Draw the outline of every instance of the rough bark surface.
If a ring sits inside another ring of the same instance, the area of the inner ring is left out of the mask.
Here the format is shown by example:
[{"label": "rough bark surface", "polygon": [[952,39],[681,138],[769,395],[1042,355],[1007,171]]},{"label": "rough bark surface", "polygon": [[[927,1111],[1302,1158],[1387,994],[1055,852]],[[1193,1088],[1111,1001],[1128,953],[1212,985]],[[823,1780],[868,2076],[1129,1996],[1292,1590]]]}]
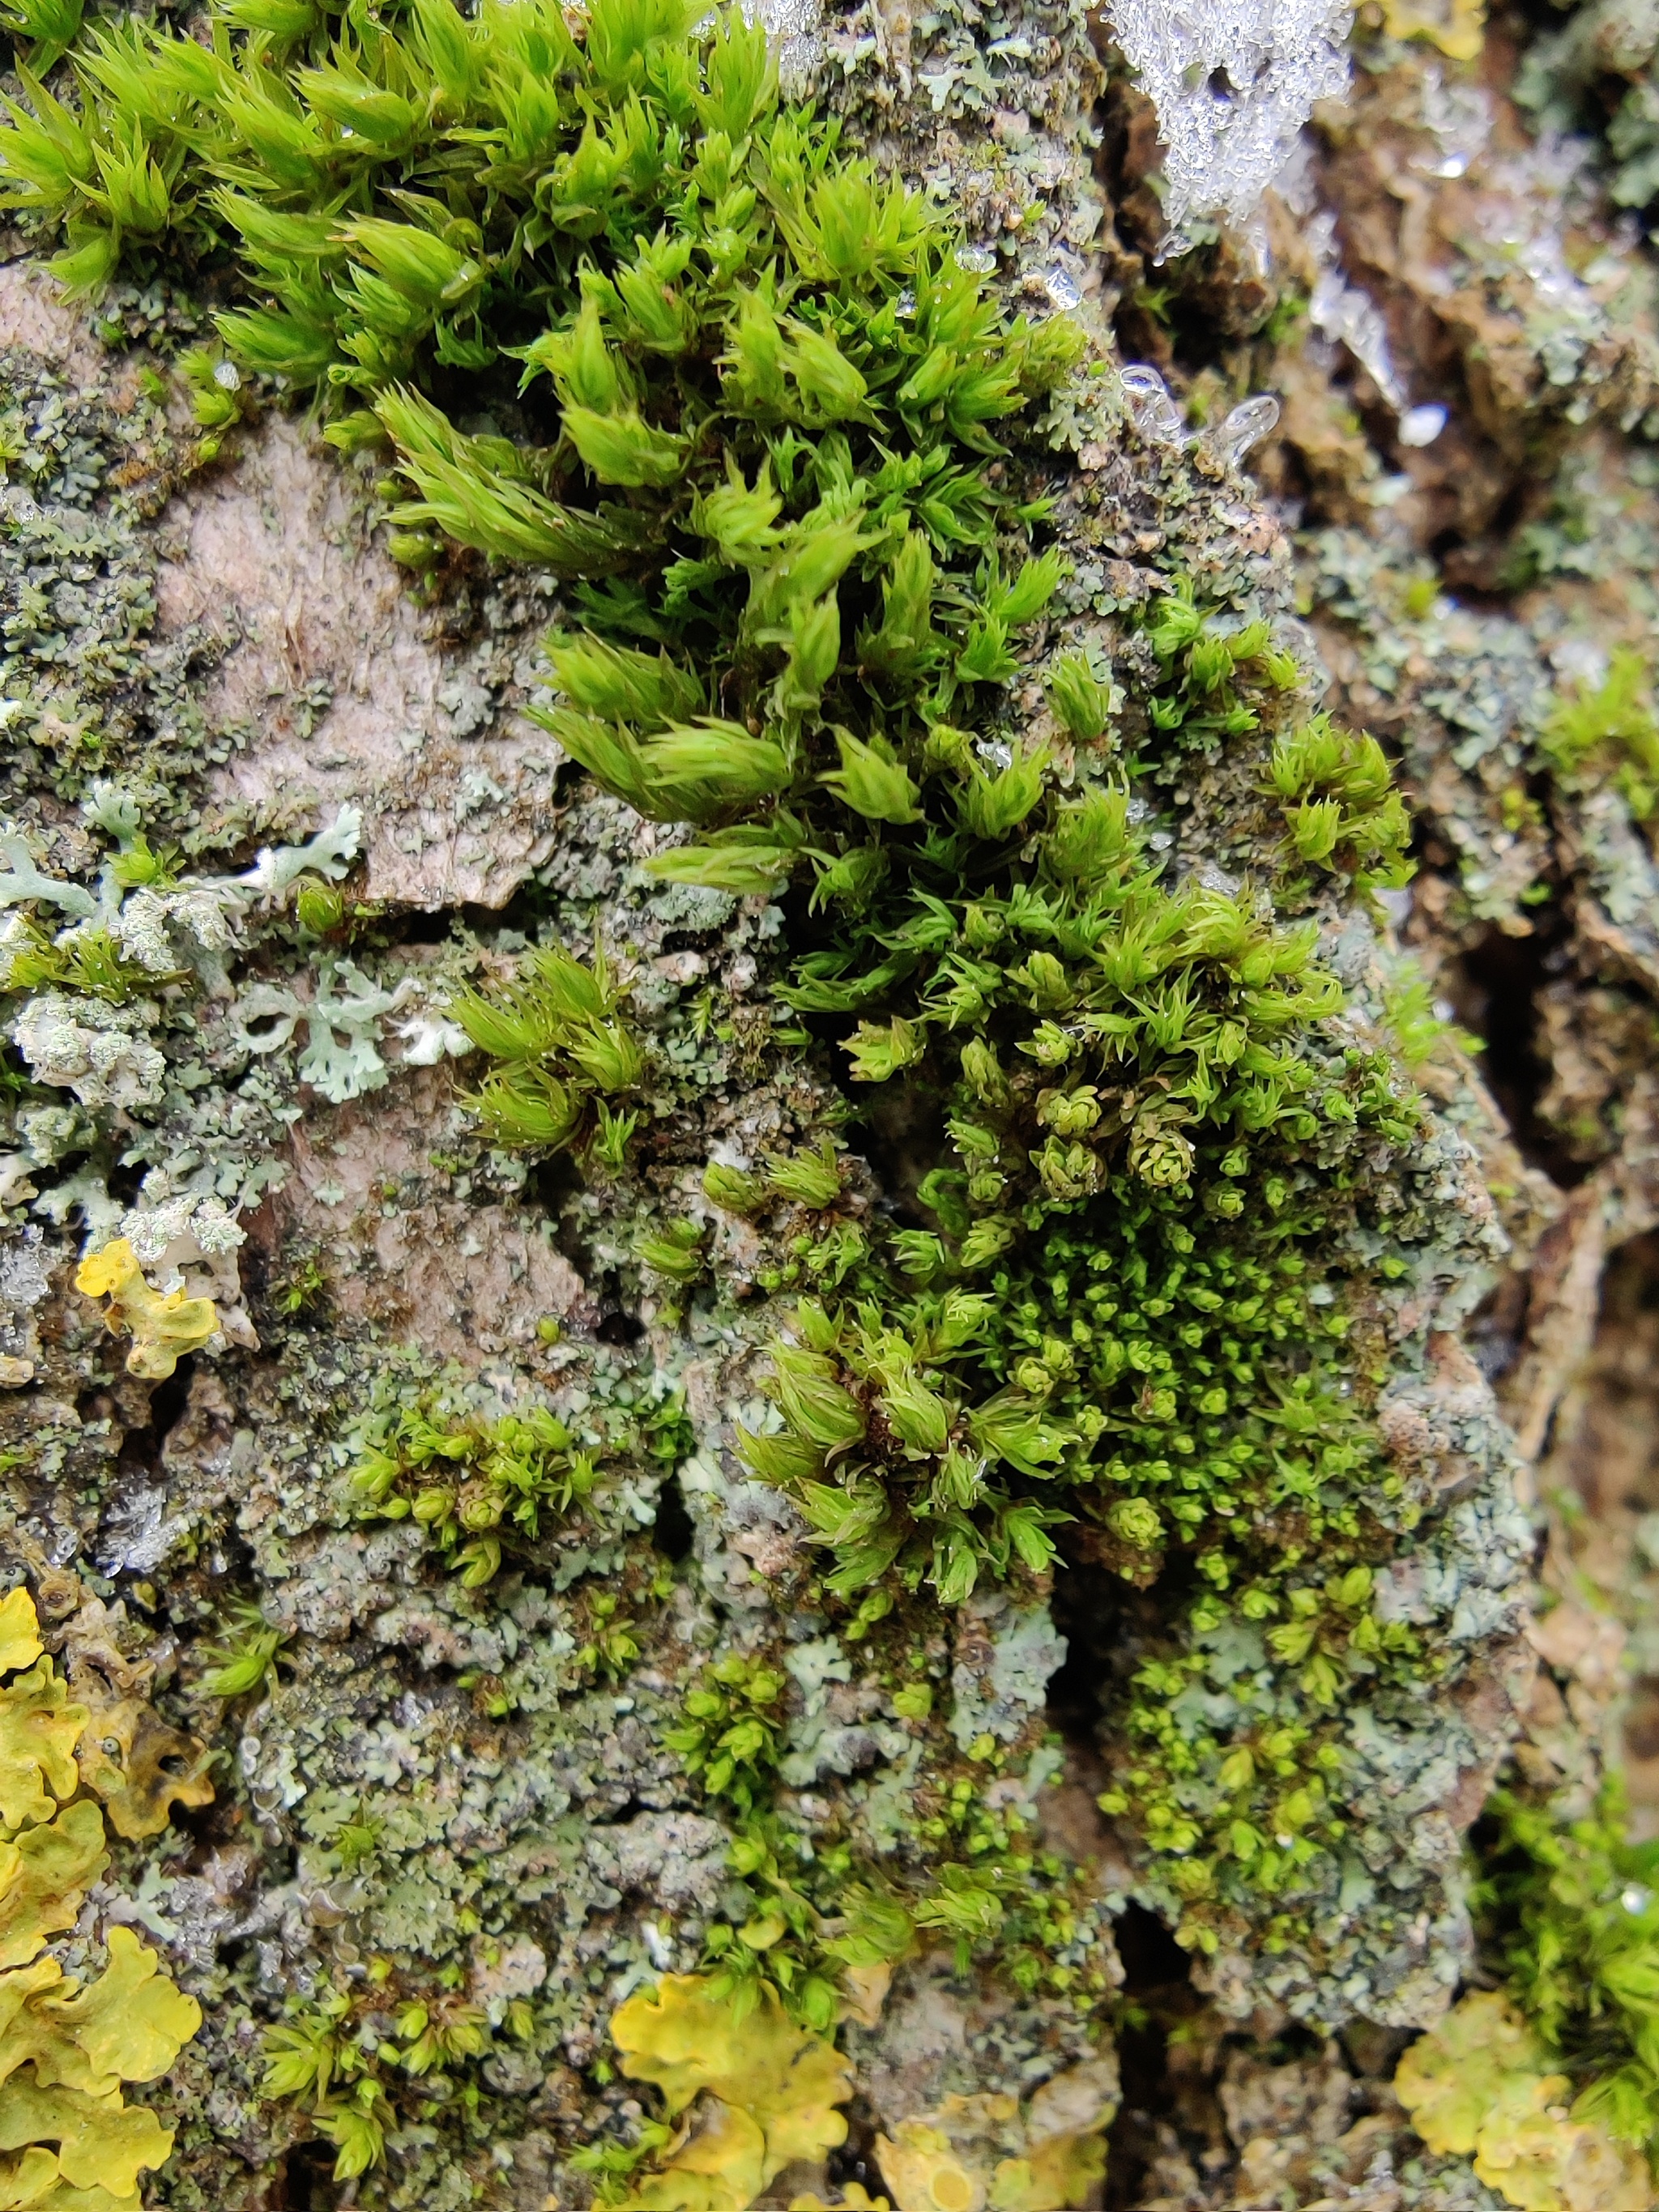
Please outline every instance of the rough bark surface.
[{"label": "rough bark surface", "polygon": [[[1327,1900],[1316,1940],[1267,1950],[1235,1925],[1210,1957],[1170,1940],[1171,1892],[1097,1804],[1122,1747],[1099,1731],[1101,1686],[1145,1647],[1146,1614],[1111,1563],[1079,1551],[1050,1584],[938,1610],[915,1630],[931,1715],[896,1710],[875,1668],[799,1607],[801,1516],[734,1454],[762,1370],[741,1303],[687,1320],[642,1267],[641,1235],[672,1216],[705,1230],[731,1279],[752,1289],[776,1261],[749,1225],[702,1197],[703,1164],[750,1165],[816,1124],[838,1077],[827,1052],[766,1057],[781,917],[766,901],[663,886],[639,871],[665,834],[595,787],[528,717],[550,578],[462,561],[427,603],[387,556],[371,469],[344,462],[275,404],[201,465],[186,411],[143,383],[195,311],[185,300],[124,295],[103,335],[19,257],[0,273],[9,679],[51,700],[13,733],[9,827],[64,881],[94,880],[86,817],[62,795],[76,744],[153,799],[204,874],[244,874],[262,848],[360,814],[350,954],[228,952],[198,1005],[161,1004],[165,1079],[130,1050],[94,1079],[83,1037],[33,1055],[0,1171],[0,1545],[34,1589],[51,1648],[110,1723],[137,1817],[76,1931],[83,1944],[124,1920],[201,1996],[207,2020],[153,2095],[179,2130],[148,2201],[264,2212],[362,2203],[549,2212],[594,2187],[574,2153],[643,2111],[605,2058],[616,2006],[637,1985],[696,1967],[708,1927],[731,1909],[726,1832],[661,1738],[710,1656],[777,1652],[790,1678],[783,1770],[798,1817],[902,1838],[933,1761],[997,1745],[1008,1802],[1075,1866],[1077,1973],[1095,1978],[1090,2005],[1024,1995],[942,1947],[902,1963],[842,2027],[856,2077],[851,2136],[830,2169],[789,2168],[771,2185],[835,2200],[883,2184],[877,2137],[986,2099],[973,2124],[1011,2156],[1038,2140],[1034,2088],[1115,2111],[1103,2201],[1145,2211],[1487,2212],[1503,2200],[1412,2134],[1389,2085],[1400,2051],[1480,1972],[1470,1925],[1466,1839],[1499,1774],[1588,1807],[1609,1765],[1622,1767],[1638,1834],[1659,1834],[1659,888],[1650,820],[1609,778],[1553,769],[1546,743],[1557,701],[1659,636],[1659,406],[1652,253],[1591,138],[1543,133],[1516,100],[1536,40],[1529,21],[1496,15],[1477,62],[1362,21],[1349,102],[1322,108],[1253,233],[1155,261],[1155,119],[1082,9],[961,5],[833,15],[804,58],[823,98],[884,163],[954,204],[1015,306],[1077,313],[1124,361],[1152,362],[1187,405],[1191,429],[1173,441],[1113,400],[1054,408],[1053,527],[1073,571],[1066,617],[1111,654],[1134,652],[1133,621],[1175,566],[1292,638],[1328,684],[1324,703],[1389,744],[1416,815],[1419,874],[1380,908],[1333,895],[1318,908],[1325,954],[1349,993],[1346,1036],[1374,1037],[1408,955],[1452,1027],[1426,1047],[1415,1076],[1432,1108],[1399,1173],[1400,1296],[1359,1317],[1393,1376],[1376,1407],[1390,1463],[1430,1502],[1387,1574],[1394,1615],[1444,1648],[1442,1686],[1410,1713],[1378,1711],[1361,1741],[1352,1893]],[[545,1399],[574,1422],[634,1416],[666,1374],[684,1394],[684,1448],[632,1480],[579,1535],[550,1540],[487,1600],[437,1571],[410,1522],[362,1521],[345,1481],[368,1418],[421,1389],[482,1416]],[[678,1087],[634,1174],[592,1183],[490,1148],[466,1103],[448,995],[526,942],[599,939]],[[486,2049],[440,2067],[403,2104],[385,2169],[361,2185],[295,2103],[262,2092],[262,2036],[334,1987],[386,1981],[386,2038],[418,1981],[434,2005],[469,2003],[488,2024]],[[152,1258],[211,1290],[222,1334],[158,1384],[125,1373],[96,1308],[72,1285],[88,1243],[173,1206]],[[1195,768],[1182,793],[1182,865],[1236,880],[1261,859],[1268,834],[1254,766]],[[930,1137],[896,1115],[854,1139],[848,1218],[911,1191]],[[280,1644],[246,1696],[210,1695],[203,1680],[236,1601],[258,1608]],[[1270,391],[1283,402],[1247,466],[1213,433],[1231,407]],[[1402,402],[1447,410],[1427,444],[1401,444]],[[625,1667],[592,1655],[619,1622],[635,1645]],[[1048,714],[1035,686],[1018,701],[1033,727]]]}]

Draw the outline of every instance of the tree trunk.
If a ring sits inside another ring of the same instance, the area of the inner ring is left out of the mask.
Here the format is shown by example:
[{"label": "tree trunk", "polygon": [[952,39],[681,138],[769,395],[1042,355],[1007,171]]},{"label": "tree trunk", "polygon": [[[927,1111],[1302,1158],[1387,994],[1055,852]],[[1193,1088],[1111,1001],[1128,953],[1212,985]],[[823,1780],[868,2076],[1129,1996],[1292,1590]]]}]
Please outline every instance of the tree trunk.
[{"label": "tree trunk", "polygon": [[[1309,1503],[1291,1468],[1271,1510],[1310,1595],[1308,1642],[1271,1637],[1304,1616],[1197,1611],[1211,1542],[1182,1520],[1179,1450],[1146,1534],[1104,1491],[1054,1540],[956,1595],[896,1569],[849,1597],[800,1492],[740,1455],[740,1431],[768,1431],[769,1350],[801,1294],[832,1301],[870,1244],[939,1226],[927,1179],[949,1154],[946,1084],[920,1060],[890,1083],[848,1075],[851,1019],[777,997],[803,951],[830,941],[803,888],[735,894],[647,873],[684,837],[612,794],[530,711],[550,704],[541,641],[582,605],[557,574],[447,544],[422,569],[389,554],[384,449],[347,455],[252,376],[222,425],[173,368],[181,343],[211,340],[224,266],[124,268],[92,307],[62,298],[25,225],[0,276],[7,758],[0,957],[10,963],[1,1249],[4,1543],[58,1673],[87,1714],[75,1749],[112,1858],[52,1939],[67,1972],[90,1972],[113,1927],[153,1945],[200,2030],[131,2102],[177,2130],[143,2201],[183,2208],[671,2206],[1485,2208],[1523,2198],[1413,2127],[1392,2086],[1401,2052],[1515,1969],[1474,1882],[1502,1856],[1484,1811],[1494,1787],[1565,1832],[1617,1770],[1638,1845],[1659,1830],[1659,729],[1648,699],[1659,522],[1651,251],[1629,206],[1642,203],[1596,136],[1550,137],[1523,94],[1555,50],[1522,11],[1467,23],[1361,13],[1346,101],[1324,100],[1253,213],[1185,216],[1187,249],[1160,261],[1159,120],[1107,20],[1042,2],[912,17],[898,4],[791,19],[784,65],[881,173],[958,226],[993,297],[1036,323],[1068,317],[1087,334],[1071,379],[985,462],[1065,559],[1008,696],[992,768],[1040,741],[1060,804],[1085,787],[1052,686],[1060,650],[1106,670],[1164,887],[1194,887],[1287,933],[1305,922],[1341,991],[1315,1034],[1328,1097],[1375,1064],[1408,1115],[1390,1138],[1334,1109],[1304,1148],[1330,1190],[1254,1388],[1280,1470],[1364,1429],[1354,1526]],[[1158,756],[1158,611],[1184,592],[1228,635],[1259,620],[1302,724],[1371,732],[1410,805],[1408,886],[1273,781],[1293,726],[1278,707]],[[479,1108],[490,1058],[462,1018],[465,993],[503,1004],[529,948],[597,963],[646,1064],[629,1093],[639,1116],[579,1158],[551,1144],[514,1147]],[[1146,1669],[1194,1668],[1170,1688],[1177,1728],[1212,1727],[1285,1777],[1304,1739],[1332,1747],[1307,1810],[1258,1835],[1241,1814],[1214,1876],[1147,1823]],[[708,2086],[817,2063],[833,2038],[851,2078],[693,2106],[700,2132],[677,2149],[619,2019],[660,1978]],[[764,1966],[806,1897],[838,1975],[829,2015],[792,2027]],[[830,1192],[728,1205],[705,1174],[812,1160],[829,1145]],[[1193,1146],[1160,1103],[1130,1098],[1122,1126],[1147,1188]],[[1289,1870],[1304,1819],[1327,1868],[1293,1911],[1237,1869],[1277,1851]],[[1647,2204],[1633,2153],[1536,2204]],[[720,1731],[752,1723],[766,1740],[765,1787],[722,1783]],[[913,1941],[855,1941],[871,1881],[904,1900]],[[509,381],[460,430],[524,444]],[[1112,1415],[1144,1462],[1153,1367]],[[718,1981],[735,1950],[762,1962],[747,2015]],[[1243,1183],[1247,1227],[1285,1203],[1262,1167]],[[744,2167],[722,2126],[798,2150]],[[114,930],[114,984],[70,940]],[[84,1256],[126,1238],[126,1291]]]}]

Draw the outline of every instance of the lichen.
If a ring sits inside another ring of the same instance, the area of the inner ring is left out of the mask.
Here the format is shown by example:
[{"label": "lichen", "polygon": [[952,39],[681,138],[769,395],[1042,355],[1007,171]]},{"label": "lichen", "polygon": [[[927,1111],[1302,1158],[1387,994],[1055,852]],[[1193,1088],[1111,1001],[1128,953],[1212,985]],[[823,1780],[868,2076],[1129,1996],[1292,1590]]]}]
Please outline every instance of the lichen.
[{"label": "lichen", "polygon": [[106,1966],[97,1978],[75,1981],[46,1947],[51,1937],[75,1923],[88,1887],[106,1863],[102,1819],[94,1803],[76,1795],[82,1778],[73,1754],[92,1717],[86,1705],[70,1702],[65,1684],[41,1646],[33,1605],[21,1588],[0,1604],[0,1668],[11,1677],[0,1690],[0,1817],[8,1831],[0,1855],[0,2149],[18,2154],[1,2183],[16,2203],[82,2212],[137,2212],[138,2174],[164,2163],[174,2137],[150,2110],[124,2102],[123,2084],[151,2082],[166,2074],[201,2025],[201,2008],[161,1972],[160,1958],[123,1924],[108,1928]]},{"label": "lichen", "polygon": [[1632,2146],[1617,2142],[1603,2124],[1569,2113],[1571,2085],[1565,2075],[1550,2072],[1542,2046],[1502,1995],[1476,1992],[1462,1999],[1442,2024],[1407,2051],[1395,2079],[1395,2092],[1431,2151],[1473,2154],[1475,2174],[1498,2190],[1506,2202],[1534,2212],[1575,2212],[1597,2206],[1609,2212],[1644,2212],[1656,2201],[1646,2163]]},{"label": "lichen", "polygon": [[114,1334],[130,1335],[133,1342],[125,1359],[128,1371],[149,1380],[161,1380],[173,1374],[179,1358],[207,1344],[219,1331],[218,1316],[210,1299],[186,1297],[181,1288],[158,1293],[147,1281],[129,1239],[118,1237],[80,1263],[75,1285],[83,1296],[93,1298],[107,1297],[106,1324]]},{"label": "lichen", "polygon": [[1012,2095],[950,2096],[938,2110],[900,2123],[893,2137],[879,2136],[874,2147],[877,2160],[899,2212],[1059,2212],[1086,2203],[1104,2176],[1106,2153],[1104,2133],[1118,2106],[1116,2068],[1108,2060],[1096,2060],[1049,2079],[1024,2107]]},{"label": "lichen", "polygon": [[635,2178],[623,2202],[648,2212],[743,2212],[784,2167],[798,2160],[814,2161],[847,2140],[847,2122],[839,2108],[852,2094],[851,2071],[830,2043],[805,2033],[789,2018],[775,1990],[765,1990],[747,2012],[714,1995],[708,1982],[695,1976],[666,1976],[652,1993],[630,1999],[613,2017],[610,2028],[627,2075],[657,2086],[667,2120],[682,2123],[652,2161],[653,2172]]}]

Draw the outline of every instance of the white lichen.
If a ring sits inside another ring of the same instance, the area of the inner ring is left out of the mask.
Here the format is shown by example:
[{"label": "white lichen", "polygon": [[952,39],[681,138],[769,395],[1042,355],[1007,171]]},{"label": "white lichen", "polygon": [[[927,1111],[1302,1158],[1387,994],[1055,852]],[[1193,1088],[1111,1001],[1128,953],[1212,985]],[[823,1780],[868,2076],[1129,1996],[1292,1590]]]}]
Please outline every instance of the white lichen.
[{"label": "white lichen", "polygon": [[94,1000],[46,991],[29,999],[12,1024],[11,1036],[37,1081],[70,1089],[82,1105],[93,1108],[109,1105],[129,1109],[155,1106],[161,1098],[167,1065],[161,1054],[140,1031],[147,1009],[131,1005],[113,1008]]}]

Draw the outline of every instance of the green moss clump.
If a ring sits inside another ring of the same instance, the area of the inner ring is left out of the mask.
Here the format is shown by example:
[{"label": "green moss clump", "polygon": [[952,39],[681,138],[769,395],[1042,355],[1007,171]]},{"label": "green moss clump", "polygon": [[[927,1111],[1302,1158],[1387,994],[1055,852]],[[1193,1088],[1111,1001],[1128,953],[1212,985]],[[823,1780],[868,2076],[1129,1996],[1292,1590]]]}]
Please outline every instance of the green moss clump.
[{"label": "green moss clump", "polygon": [[[331,1985],[311,1996],[289,2002],[283,2019],[264,2033],[264,2094],[305,2106],[318,2132],[335,2147],[334,2179],[349,2182],[384,2161],[387,2130],[404,2120],[428,2119],[437,2106],[466,2121],[477,2119],[480,2099],[472,2064],[490,2051],[493,2037],[484,2013],[443,1990],[400,1994],[391,1986],[382,1962],[354,1995]],[[462,2070],[459,2083],[450,2078],[449,2069]],[[529,2027],[527,2016],[507,2026]]]},{"label": "green moss clump", "polygon": [[736,1821],[729,1864],[748,1915],[714,1921],[706,1933],[704,1962],[716,1995],[744,2006],[769,1987],[810,2027],[830,2028],[872,1975],[883,1978],[928,1934],[951,1944],[958,1972],[967,1975],[976,1960],[991,1960],[1022,1992],[1062,1999],[1087,2015],[1107,1995],[1105,1910],[1087,1874],[1037,1843],[1034,1814],[1016,1802],[993,1808],[984,1800],[985,1765],[996,1749],[990,1738],[927,1778],[925,1813],[910,1850],[899,1859],[873,1857],[847,1836],[808,1838],[774,1807],[784,1738],[786,1676],[766,1662],[730,1653],[708,1668],[685,1697],[683,1722],[665,1736],[711,1799],[729,1804]]},{"label": "green moss clump", "polygon": [[1276,744],[1270,767],[1272,787],[1283,803],[1292,849],[1301,862],[1347,873],[1359,890],[1402,887],[1414,871],[1407,855],[1411,825],[1404,801],[1394,786],[1391,767],[1376,739],[1340,730],[1320,714]]},{"label": "green moss clump", "polygon": [[611,1478],[634,1457],[671,1467],[684,1455],[688,1436],[678,1401],[669,1395],[635,1413],[615,1407],[597,1408],[582,1442],[568,1423],[540,1405],[490,1419],[465,1411],[440,1392],[428,1392],[414,1403],[371,1415],[349,1481],[360,1512],[368,1519],[412,1519],[465,1588],[477,1589],[495,1578],[508,1545],[522,1552],[570,1516],[582,1516],[590,1525],[602,1523]]},{"label": "green moss clump", "polygon": [[1659,2166],[1659,1843],[1632,1844],[1616,1789],[1608,1784],[1598,1806],[1580,1819],[1565,1819],[1507,1790],[1498,1791],[1486,1810],[1475,1896],[1484,1945],[1540,2039],[1549,2066],[1568,2075],[1577,2094],[1574,2117],[1601,2124],[1617,2142],[1641,2149]]},{"label": "green moss clump", "polygon": [[1603,780],[1612,781],[1638,822],[1648,825],[1659,810],[1659,724],[1650,702],[1648,669],[1640,653],[1623,647],[1613,653],[1604,682],[1559,703],[1546,725],[1540,740],[1545,757],[1571,789],[1581,790]]},{"label": "green moss clump", "polygon": [[617,1013],[619,996],[601,955],[586,966],[553,947],[533,949],[520,961],[511,982],[489,989],[470,988],[457,995],[449,1011],[473,1042],[495,1062],[471,1102],[488,1134],[502,1145],[556,1151],[586,1138],[603,1153],[619,1153],[638,1118],[613,1109],[610,1098],[637,1090],[645,1068],[641,1045]]}]

